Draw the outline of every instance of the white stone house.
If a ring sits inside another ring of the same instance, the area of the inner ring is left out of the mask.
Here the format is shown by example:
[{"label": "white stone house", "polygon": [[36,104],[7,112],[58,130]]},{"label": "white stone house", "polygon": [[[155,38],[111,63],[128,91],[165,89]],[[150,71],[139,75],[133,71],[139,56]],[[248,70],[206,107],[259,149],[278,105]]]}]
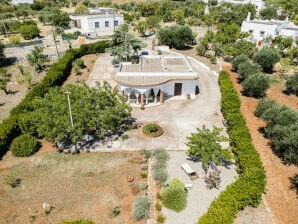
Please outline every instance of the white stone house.
[{"label": "white stone house", "polygon": [[167,99],[174,96],[194,97],[196,93],[198,81],[198,73],[194,71],[188,60],[185,56],[173,55],[147,55],[141,57],[139,64],[125,63],[121,63],[118,70],[112,77],[117,84],[118,90],[124,95],[128,102],[134,105],[143,107],[152,104],[156,104],[163,103]]},{"label": "white stone house", "polygon": [[102,36],[112,35],[113,34],[115,29],[120,25],[124,23],[124,19],[123,15],[117,13],[116,10],[107,8],[96,8],[94,9],[90,8],[88,14],[78,14],[70,15],[70,19],[74,21],[74,26],[71,30],[65,31],[67,32],[71,32],[78,31],[80,32],[87,37],[92,38],[94,38]]},{"label": "white stone house", "polygon": [[280,35],[284,37],[291,37],[294,41],[298,40],[298,26],[296,26],[291,22],[287,19],[283,21],[281,20],[256,20],[258,19],[251,20],[250,17],[250,13],[248,13],[248,15],[245,21],[243,21],[241,28],[241,32],[246,32],[250,34],[250,36],[246,39],[259,44],[257,46],[261,46],[263,41],[267,38],[269,38],[273,39],[277,36]]},{"label": "white stone house", "polygon": [[12,0],[11,3],[11,4],[15,5],[22,4],[33,4],[34,2],[34,0]]}]

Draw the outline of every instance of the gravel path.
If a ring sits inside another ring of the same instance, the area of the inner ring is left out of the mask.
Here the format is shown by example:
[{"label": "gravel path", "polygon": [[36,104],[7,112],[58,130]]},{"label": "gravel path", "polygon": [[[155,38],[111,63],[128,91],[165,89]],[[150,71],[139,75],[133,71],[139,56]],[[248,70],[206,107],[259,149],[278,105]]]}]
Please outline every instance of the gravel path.
[{"label": "gravel path", "polygon": [[[222,191],[230,184],[235,181],[236,173],[236,167],[232,164],[229,169],[222,167],[218,167],[221,171],[221,179],[222,181],[219,190],[215,189],[207,189],[203,178],[205,175],[200,162],[194,162],[187,160],[187,156],[184,151],[169,151],[170,158],[168,161],[167,169],[169,176],[168,181],[175,177],[182,181],[185,184],[193,183],[193,188],[189,190],[188,195],[187,202],[187,206],[184,210],[179,213],[170,210],[166,208],[163,208],[162,212],[166,217],[166,224],[172,224],[176,223],[183,224],[192,224],[197,222],[200,216],[204,214],[207,210],[210,204],[220,193]],[[188,163],[199,175],[199,179],[192,181],[189,178],[181,168],[180,165],[182,163]]]}]

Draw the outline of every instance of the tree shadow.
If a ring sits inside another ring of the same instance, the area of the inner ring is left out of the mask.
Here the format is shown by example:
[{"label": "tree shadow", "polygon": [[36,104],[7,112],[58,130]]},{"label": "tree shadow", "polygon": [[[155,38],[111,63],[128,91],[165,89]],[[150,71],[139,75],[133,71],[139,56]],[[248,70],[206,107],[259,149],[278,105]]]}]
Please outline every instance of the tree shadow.
[{"label": "tree shadow", "polygon": [[289,189],[295,191],[296,191],[296,196],[298,199],[298,174],[296,174],[292,177],[289,177],[290,184]]},{"label": "tree shadow", "polygon": [[181,51],[186,50],[192,50],[194,47],[187,45],[189,46],[185,46],[180,48],[174,48],[177,50],[183,50]]}]

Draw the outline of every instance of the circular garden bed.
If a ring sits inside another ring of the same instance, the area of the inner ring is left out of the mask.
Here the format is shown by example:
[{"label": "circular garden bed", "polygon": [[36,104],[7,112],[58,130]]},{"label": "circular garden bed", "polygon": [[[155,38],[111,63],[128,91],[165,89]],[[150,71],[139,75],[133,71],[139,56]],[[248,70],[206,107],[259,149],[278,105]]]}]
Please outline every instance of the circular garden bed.
[{"label": "circular garden bed", "polygon": [[162,135],[164,131],[163,130],[158,124],[154,123],[149,123],[145,125],[144,125],[142,129],[143,133],[144,134],[149,137],[154,138]]}]

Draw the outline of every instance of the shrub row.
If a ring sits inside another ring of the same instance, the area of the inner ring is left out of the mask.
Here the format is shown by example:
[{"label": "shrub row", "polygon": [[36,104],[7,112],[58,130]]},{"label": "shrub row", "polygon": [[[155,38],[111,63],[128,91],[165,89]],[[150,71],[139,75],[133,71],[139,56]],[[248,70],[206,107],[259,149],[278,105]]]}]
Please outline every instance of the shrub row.
[{"label": "shrub row", "polygon": [[267,125],[265,126],[264,131],[265,136],[271,140],[271,144],[273,151],[287,163],[292,164],[298,164],[298,112],[284,105],[282,106],[278,104],[273,100],[271,100],[264,98],[258,102],[257,109],[256,107],[255,115],[259,117],[265,121]]},{"label": "shrub row", "polygon": [[153,177],[157,184],[161,185],[165,183],[167,181],[168,175],[167,170],[166,172],[167,161],[169,157],[168,153],[166,150],[162,149],[156,149],[153,154],[155,158],[155,159],[152,169],[153,167]]},{"label": "shrub row", "polygon": [[84,55],[104,52],[106,47],[108,47],[108,41],[100,41],[95,43],[83,45],[77,49],[71,49],[66,52],[64,56],[60,58],[60,60],[51,66],[47,73],[42,82],[35,86],[15,108],[11,110],[11,115],[0,124],[0,154],[3,154],[13,139],[20,134],[20,130],[18,124],[18,118],[28,111],[32,110],[32,99],[39,97],[43,97],[52,87],[62,85],[70,73],[72,67],[72,63],[78,58],[82,57]]},{"label": "shrub row", "polygon": [[264,169],[258,153],[254,147],[244,118],[240,111],[240,105],[241,103],[237,93],[234,88],[228,73],[224,71],[222,71],[219,76],[219,84],[222,96],[221,101],[222,111],[227,122],[227,127],[230,139],[230,143],[236,159],[239,176],[237,180],[226,188],[210,205],[207,212],[202,216],[198,222],[198,224],[223,224],[232,223],[239,210],[240,210],[247,206],[257,206],[261,200],[262,193],[264,192],[266,183],[265,178],[266,178]]}]

